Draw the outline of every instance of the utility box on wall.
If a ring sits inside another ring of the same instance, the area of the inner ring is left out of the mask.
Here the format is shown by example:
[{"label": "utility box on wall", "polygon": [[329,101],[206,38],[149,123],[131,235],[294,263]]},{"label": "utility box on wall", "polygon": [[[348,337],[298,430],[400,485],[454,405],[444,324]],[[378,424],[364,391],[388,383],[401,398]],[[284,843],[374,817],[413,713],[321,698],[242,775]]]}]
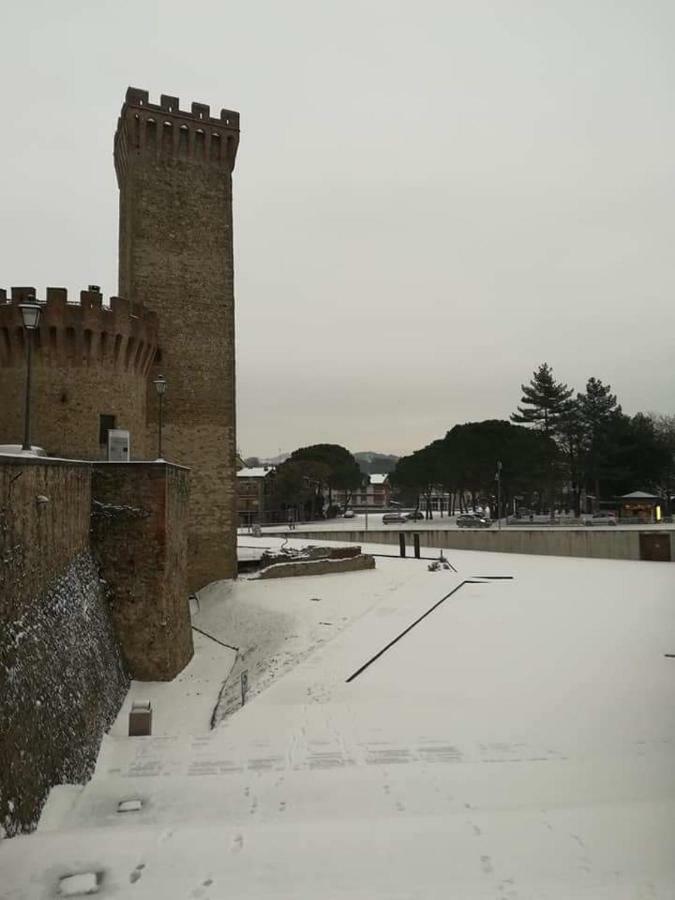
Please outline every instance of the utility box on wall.
[{"label": "utility box on wall", "polygon": [[120,429],[109,429],[108,434],[108,450],[107,457],[108,461],[119,462],[125,462],[130,460],[130,435],[129,431]]}]

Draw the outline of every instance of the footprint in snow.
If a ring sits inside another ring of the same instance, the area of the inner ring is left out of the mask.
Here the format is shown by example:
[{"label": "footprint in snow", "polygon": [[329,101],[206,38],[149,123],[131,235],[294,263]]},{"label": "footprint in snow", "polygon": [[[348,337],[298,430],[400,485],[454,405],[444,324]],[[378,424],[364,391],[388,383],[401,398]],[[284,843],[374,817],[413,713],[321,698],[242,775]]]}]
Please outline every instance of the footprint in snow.
[{"label": "footprint in snow", "polygon": [[129,874],[129,881],[133,884],[141,878],[142,871],[145,867],[145,863],[141,863]]},{"label": "footprint in snow", "polygon": [[491,858],[486,855],[481,855],[480,859],[481,861],[481,868],[484,874],[492,874],[494,870],[491,862]]},{"label": "footprint in snow", "polygon": [[243,848],[244,844],[244,840],[242,834],[237,834],[233,839],[231,847],[231,853],[239,853]]}]

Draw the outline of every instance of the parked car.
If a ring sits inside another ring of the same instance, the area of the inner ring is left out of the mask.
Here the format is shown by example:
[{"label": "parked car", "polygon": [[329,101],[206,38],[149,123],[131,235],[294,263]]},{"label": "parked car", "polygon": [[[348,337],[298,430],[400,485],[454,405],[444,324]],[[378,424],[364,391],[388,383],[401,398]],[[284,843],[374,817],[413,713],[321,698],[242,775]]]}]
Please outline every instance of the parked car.
[{"label": "parked car", "polygon": [[612,513],[595,513],[594,515],[588,516],[584,519],[584,526],[604,525],[617,526],[617,521],[615,515]]},{"label": "parked car", "polygon": [[346,509],[343,514],[344,519],[345,518],[354,518],[355,514],[354,510],[350,509]]},{"label": "parked car", "polygon": [[492,523],[491,520],[483,516],[475,514],[464,514],[458,516],[456,520],[457,527],[464,527],[483,528],[490,527]]},{"label": "parked car", "polygon": [[424,520],[424,515],[419,509],[414,511],[407,513],[406,518],[409,520]]},{"label": "parked car", "polygon": [[398,523],[405,523],[407,520],[406,516],[400,512],[392,512],[383,514],[382,520],[383,524]]}]

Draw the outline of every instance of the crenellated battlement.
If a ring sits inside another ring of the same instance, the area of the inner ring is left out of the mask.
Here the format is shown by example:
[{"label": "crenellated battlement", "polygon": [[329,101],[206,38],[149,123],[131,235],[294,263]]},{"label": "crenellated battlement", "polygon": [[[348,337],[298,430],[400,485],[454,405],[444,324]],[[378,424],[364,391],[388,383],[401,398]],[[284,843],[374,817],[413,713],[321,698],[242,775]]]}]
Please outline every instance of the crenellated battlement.
[{"label": "crenellated battlement", "polygon": [[142,155],[158,158],[175,158],[194,163],[215,165],[233,171],[239,139],[239,113],[231,110],[221,109],[219,118],[211,116],[210,105],[193,102],[189,111],[180,109],[179,98],[168,95],[161,95],[159,104],[150,103],[148,91],[129,86],[119,119],[114,144],[115,167],[120,185],[131,154]]},{"label": "crenellated battlement", "polygon": [[88,290],[80,291],[79,300],[69,300],[67,289],[48,287],[44,299],[38,298],[34,287],[12,287],[8,299],[6,290],[0,290],[0,367],[24,366],[25,356],[25,334],[19,304],[34,296],[42,306],[39,328],[35,336],[35,360],[37,365],[101,367],[116,372],[130,372],[146,378],[158,351],[158,318],[156,313],[122,298],[112,297],[109,305],[103,305],[102,293],[91,285]]},{"label": "crenellated battlement", "polygon": [[197,122],[204,122],[217,126],[224,126],[228,128],[238,130],[240,117],[238,112],[224,109],[220,110],[220,118],[214,118],[210,116],[210,106],[202,103],[192,102],[190,111],[181,110],[179,98],[162,94],[158,105],[149,102],[149,91],[132,87],[128,87],[125,98],[125,106],[151,111],[162,112]]}]

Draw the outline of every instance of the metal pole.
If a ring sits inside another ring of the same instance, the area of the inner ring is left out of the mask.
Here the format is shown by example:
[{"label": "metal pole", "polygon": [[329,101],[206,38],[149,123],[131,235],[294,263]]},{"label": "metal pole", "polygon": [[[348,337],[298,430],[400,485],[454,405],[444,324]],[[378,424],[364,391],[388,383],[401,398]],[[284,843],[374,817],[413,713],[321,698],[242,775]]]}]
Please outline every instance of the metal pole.
[{"label": "metal pole", "polygon": [[501,479],[502,478],[498,477],[497,488],[497,502],[498,524],[498,530],[501,530]]},{"label": "metal pole", "polygon": [[27,364],[25,390],[24,419],[24,435],[22,451],[31,451],[31,387],[32,365],[32,349],[33,337],[31,329],[25,328],[27,356]]},{"label": "metal pole", "polygon": [[162,418],[163,408],[162,404],[163,398],[162,392],[158,394],[159,400],[158,423],[158,459],[162,459]]},{"label": "metal pole", "polygon": [[415,558],[420,559],[420,536],[417,532],[413,535],[414,545],[414,554]]},{"label": "metal pole", "polygon": [[498,526],[498,530],[501,530],[501,480],[502,462],[498,460],[497,463],[497,470],[496,474],[497,486],[497,510]]},{"label": "metal pole", "polygon": [[405,533],[399,533],[399,548],[401,557],[406,557],[406,548]]}]

